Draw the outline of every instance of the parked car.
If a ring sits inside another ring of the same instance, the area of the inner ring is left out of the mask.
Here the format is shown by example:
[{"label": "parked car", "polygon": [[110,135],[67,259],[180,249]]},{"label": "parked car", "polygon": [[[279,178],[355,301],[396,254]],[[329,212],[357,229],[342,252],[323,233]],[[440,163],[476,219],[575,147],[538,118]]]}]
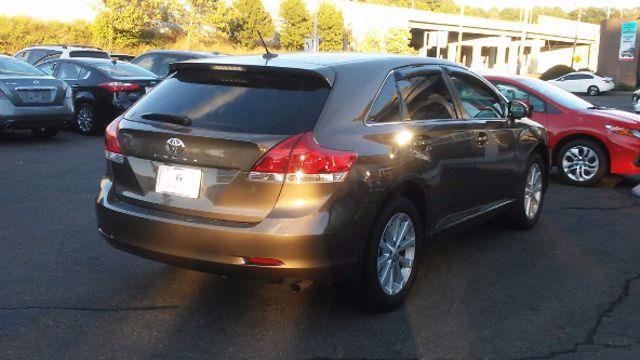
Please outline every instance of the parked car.
[{"label": "parked car", "polygon": [[131,62],[135,57],[135,56],[127,54],[121,53],[109,53],[110,58],[113,60]]},{"label": "parked car", "polygon": [[486,80],[450,61],[418,57],[356,54],[284,54],[266,61],[260,56],[226,57],[174,64],[172,75],[106,128],[107,171],[96,200],[98,230],[114,247],[159,261],[220,274],[276,280],[287,278],[332,282],[351,280],[362,285],[365,301],[372,309],[385,310],[398,306],[411,289],[420,263],[426,236],[500,215],[509,225],[521,229],[533,228],[540,215],[548,170],[545,128],[527,119],[528,109],[524,103],[508,102]]},{"label": "parked car", "polygon": [[635,91],[632,96],[632,104],[633,108],[636,113],[640,114],[640,89],[639,89]]},{"label": "parked car", "polygon": [[548,130],[553,163],[557,166],[563,180],[569,184],[589,186],[598,184],[607,174],[634,175],[640,174],[640,116],[624,111],[599,107],[541,80],[515,76],[485,75],[509,100],[519,100],[529,104],[533,107],[532,119],[544,125]]},{"label": "parked car", "polygon": [[118,116],[154,87],[159,81],[156,75],[141,67],[125,62],[120,62],[106,59],[80,58],[79,59],[53,60],[43,63],[38,66],[44,72],[66,82],[73,90],[73,96],[76,110],[73,124],[84,135],[94,134]]},{"label": "parked car", "polygon": [[586,71],[581,71],[577,72],[573,72],[552,80],[548,80],[549,83],[566,91],[574,93],[586,93],[591,96],[596,96],[604,92],[610,91],[614,89],[614,83],[612,78],[599,75],[598,74]]},{"label": "parked car", "polygon": [[34,135],[44,138],[49,138],[54,136],[66,121],[70,121],[73,116],[73,105],[71,88],[61,81],[49,76],[38,69],[27,63],[8,56],[0,55],[0,131],[5,130],[30,129]]},{"label": "parked car", "polygon": [[99,48],[80,45],[67,45],[61,44],[59,45],[45,45],[31,46],[24,49],[15,54],[14,56],[33,65],[37,65],[48,60],[57,59],[82,58],[93,58],[110,59],[109,54]]},{"label": "parked car", "polygon": [[132,60],[131,63],[141,66],[151,71],[160,77],[166,77],[169,73],[169,69],[171,64],[183,61],[195,59],[211,58],[222,55],[219,53],[202,52],[173,50],[152,50],[154,51],[149,51]]}]

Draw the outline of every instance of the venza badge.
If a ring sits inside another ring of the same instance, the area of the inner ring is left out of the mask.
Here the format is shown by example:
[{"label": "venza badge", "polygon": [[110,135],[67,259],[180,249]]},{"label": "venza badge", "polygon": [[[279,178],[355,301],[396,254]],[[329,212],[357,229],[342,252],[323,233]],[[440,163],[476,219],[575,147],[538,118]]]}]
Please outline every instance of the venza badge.
[{"label": "venza badge", "polygon": [[177,155],[181,154],[184,150],[185,149],[185,145],[183,141],[177,138],[171,138],[167,140],[165,147],[168,153],[172,155]]}]

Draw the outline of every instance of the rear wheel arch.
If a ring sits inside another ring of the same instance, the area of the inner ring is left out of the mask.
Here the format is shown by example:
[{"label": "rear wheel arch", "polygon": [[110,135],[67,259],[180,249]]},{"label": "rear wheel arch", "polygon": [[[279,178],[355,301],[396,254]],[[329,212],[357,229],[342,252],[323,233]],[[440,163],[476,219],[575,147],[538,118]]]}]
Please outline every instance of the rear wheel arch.
[{"label": "rear wheel arch", "polygon": [[412,180],[407,180],[392,187],[385,196],[377,212],[378,214],[382,209],[382,208],[394,198],[399,197],[405,197],[413,203],[417,210],[423,222],[422,224],[423,228],[426,232],[430,231],[430,212],[428,190],[423,186]]},{"label": "rear wheel arch", "polygon": [[[552,151],[552,156],[551,160],[553,166],[558,166],[557,162],[560,149],[565,145],[570,142],[576,140],[587,140],[592,141],[600,146],[604,152],[610,165],[611,161],[611,157],[610,152],[608,148],[605,143],[596,137],[588,134],[573,134],[565,137],[558,141],[555,145]],[[607,169],[608,172],[611,169]]]}]

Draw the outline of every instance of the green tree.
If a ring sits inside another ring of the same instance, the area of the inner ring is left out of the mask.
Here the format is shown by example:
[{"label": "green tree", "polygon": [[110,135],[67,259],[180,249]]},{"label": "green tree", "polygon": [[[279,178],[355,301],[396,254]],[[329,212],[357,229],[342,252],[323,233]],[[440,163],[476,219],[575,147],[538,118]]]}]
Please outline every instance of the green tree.
[{"label": "green tree", "polygon": [[578,20],[580,10],[582,11],[581,20],[583,22],[591,23],[595,24],[599,24],[601,21],[606,19],[606,10],[601,8],[593,7],[585,7],[587,8],[578,9],[574,10],[569,13],[569,17],[573,20]]},{"label": "green tree", "polygon": [[533,22],[537,22],[538,16],[543,15],[549,16],[566,19],[570,16],[560,7],[533,7],[531,11],[532,12]]},{"label": "green tree", "polygon": [[390,28],[387,33],[385,37],[385,50],[390,53],[397,54],[401,54],[414,55],[418,53],[414,48],[409,45],[411,36],[410,29],[397,27],[398,28]]},{"label": "green tree", "polygon": [[257,32],[258,30],[263,38],[272,38],[275,30],[271,17],[265,9],[261,0],[235,0],[232,5],[227,14],[228,37],[234,42],[243,46],[251,49],[255,48],[258,37]]},{"label": "green tree", "polygon": [[183,23],[183,28],[186,33],[186,40],[187,48],[190,48],[192,43],[202,39],[208,35],[209,31],[209,26],[212,26],[219,1],[215,0],[187,0],[184,7],[181,9],[181,19]]},{"label": "green tree", "polygon": [[152,44],[157,42],[161,33],[159,30],[164,27],[173,20],[172,11],[176,10],[175,0],[102,0],[102,7],[96,18],[93,29],[94,36],[98,42],[112,46],[138,46],[144,44]]},{"label": "green tree", "polygon": [[330,3],[324,2],[319,5],[317,13],[317,19],[318,35],[321,40],[319,47],[320,51],[339,51],[343,50],[344,24],[344,19],[341,11],[339,10],[333,5]]},{"label": "green tree", "polygon": [[384,41],[381,35],[377,31],[373,30],[366,33],[362,42],[358,44],[357,49],[359,52],[372,53],[380,53],[384,51]]},{"label": "green tree", "polygon": [[500,10],[499,15],[499,19],[503,20],[512,21],[521,21],[522,11],[523,10],[516,8],[507,7]]},{"label": "green tree", "polygon": [[310,36],[312,32],[312,18],[306,7],[305,2],[301,0],[284,0],[280,5],[280,16],[282,19],[282,23],[280,33],[280,42],[283,47],[288,49],[297,50],[303,49],[305,38]]}]

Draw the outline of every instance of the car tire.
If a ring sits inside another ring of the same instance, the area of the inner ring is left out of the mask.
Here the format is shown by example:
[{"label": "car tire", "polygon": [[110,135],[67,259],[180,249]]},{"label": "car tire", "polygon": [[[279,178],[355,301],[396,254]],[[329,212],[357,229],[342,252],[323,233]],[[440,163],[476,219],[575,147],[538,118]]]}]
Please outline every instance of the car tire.
[{"label": "car tire", "polygon": [[534,227],[539,219],[544,201],[544,195],[546,191],[547,183],[547,178],[546,169],[543,158],[537,153],[533,153],[528,162],[524,172],[521,177],[518,194],[516,200],[504,216],[504,223],[510,228],[518,230],[528,230]]},{"label": "car tire", "polygon": [[[424,233],[422,221],[416,208],[412,202],[404,197],[394,197],[383,205],[376,219],[364,250],[363,268],[363,281],[362,285],[364,302],[369,309],[375,311],[388,311],[396,308],[401,305],[412,288],[419,266],[424,238]],[[405,229],[404,235],[398,240],[398,228]],[[399,277],[402,282],[395,282]]]},{"label": "car tire", "polygon": [[31,131],[33,135],[41,139],[49,139],[54,137],[58,132],[58,128],[50,127],[39,127],[35,128],[32,128]]},{"label": "car tire", "polygon": [[74,122],[74,126],[81,134],[86,135],[91,135],[96,134],[98,127],[98,119],[94,108],[91,104],[87,103],[80,103],[76,108],[76,112]]},{"label": "car tire", "polygon": [[598,87],[594,85],[590,86],[589,86],[587,90],[587,94],[590,96],[598,96],[600,93],[600,91]]},{"label": "car tire", "polygon": [[565,183],[576,186],[593,186],[598,184],[608,173],[609,165],[609,161],[604,149],[601,145],[592,140],[586,139],[578,139],[569,142],[561,147],[557,154],[556,164],[562,179]]}]

